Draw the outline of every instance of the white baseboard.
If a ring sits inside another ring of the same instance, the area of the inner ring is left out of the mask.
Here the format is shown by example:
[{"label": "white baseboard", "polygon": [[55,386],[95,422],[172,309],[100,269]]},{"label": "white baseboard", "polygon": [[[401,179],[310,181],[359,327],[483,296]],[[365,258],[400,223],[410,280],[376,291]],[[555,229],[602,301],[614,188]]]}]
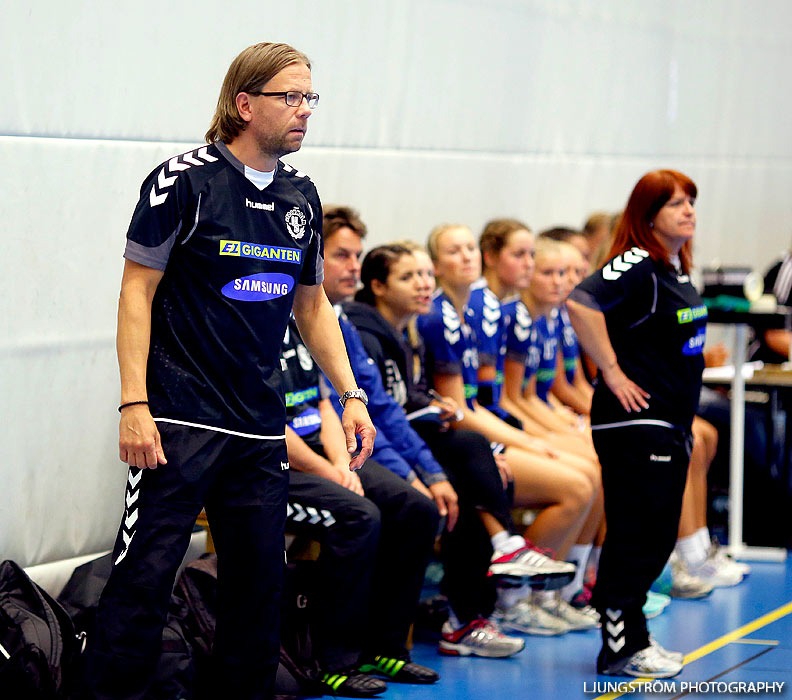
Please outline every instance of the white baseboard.
[{"label": "white baseboard", "polygon": [[[28,567],[25,570],[29,577],[55,598],[59,595],[76,567],[108,553],[105,551],[71,558]],[[192,533],[190,545],[181,566],[196,558],[206,551],[206,531]]]}]

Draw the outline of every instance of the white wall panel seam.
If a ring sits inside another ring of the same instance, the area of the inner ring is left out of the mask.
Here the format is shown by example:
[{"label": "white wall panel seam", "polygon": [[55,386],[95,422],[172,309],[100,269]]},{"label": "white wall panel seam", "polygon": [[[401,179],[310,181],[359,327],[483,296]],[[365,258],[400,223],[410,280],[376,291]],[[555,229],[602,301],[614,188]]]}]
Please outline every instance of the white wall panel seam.
[{"label": "white wall panel seam", "polygon": [[[617,160],[623,162],[668,159],[683,159],[687,162],[727,163],[735,165],[792,163],[792,155],[786,156],[711,154],[692,154],[680,151],[659,151],[655,153],[635,151],[629,153],[596,151],[556,150],[551,149],[517,150],[496,149],[404,147],[392,148],[373,145],[327,145],[314,143],[306,145],[299,155],[286,155],[281,159],[288,163],[291,158],[307,157],[313,152],[336,153],[377,153],[385,157],[404,156],[449,156],[491,158],[518,162],[523,159],[544,158],[554,162],[577,161],[581,160],[593,162],[603,159]],[[19,134],[0,134],[0,144],[5,140],[47,140],[72,144],[81,140],[88,144],[132,146],[136,145],[160,147],[165,144],[172,145],[174,151],[187,150],[191,147],[204,144],[201,140],[190,141],[125,139],[113,139],[84,136],[62,136]]]}]

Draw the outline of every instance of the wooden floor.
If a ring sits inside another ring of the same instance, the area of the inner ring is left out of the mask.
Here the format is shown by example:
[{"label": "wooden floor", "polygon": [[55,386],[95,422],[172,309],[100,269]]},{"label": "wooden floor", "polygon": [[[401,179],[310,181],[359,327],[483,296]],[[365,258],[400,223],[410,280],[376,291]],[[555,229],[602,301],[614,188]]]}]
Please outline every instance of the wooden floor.
[{"label": "wooden floor", "polygon": [[[785,563],[752,563],[753,572],[739,585],[728,589],[716,589],[709,598],[698,601],[674,600],[662,615],[649,622],[651,632],[664,647],[686,653],[685,667],[677,678],[657,684],[647,692],[632,692],[623,685],[610,692],[614,684],[627,679],[596,675],[594,661],[599,648],[599,632],[572,633],[556,638],[527,637],[526,649],[517,656],[503,660],[441,657],[429,641],[417,641],[413,651],[413,660],[436,669],[441,675],[440,683],[428,687],[391,684],[383,697],[387,700],[446,700],[463,698],[490,700],[534,698],[587,698],[595,700],[625,696],[658,700],[691,696],[720,697],[737,694],[740,682],[746,684],[740,697],[792,697],[792,589],[792,557]],[[749,692],[771,687],[775,683],[776,691]]]}]

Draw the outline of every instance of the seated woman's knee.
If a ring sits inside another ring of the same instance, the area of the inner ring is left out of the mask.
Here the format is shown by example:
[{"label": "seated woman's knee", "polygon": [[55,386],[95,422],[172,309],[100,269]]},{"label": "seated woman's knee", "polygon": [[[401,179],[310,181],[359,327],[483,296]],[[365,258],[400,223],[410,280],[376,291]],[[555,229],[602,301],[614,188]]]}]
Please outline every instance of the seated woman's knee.
[{"label": "seated woman's knee", "polygon": [[565,501],[577,509],[581,510],[591,505],[597,492],[595,490],[591,481],[587,475],[579,473],[572,473],[565,482],[564,495],[565,493]]}]

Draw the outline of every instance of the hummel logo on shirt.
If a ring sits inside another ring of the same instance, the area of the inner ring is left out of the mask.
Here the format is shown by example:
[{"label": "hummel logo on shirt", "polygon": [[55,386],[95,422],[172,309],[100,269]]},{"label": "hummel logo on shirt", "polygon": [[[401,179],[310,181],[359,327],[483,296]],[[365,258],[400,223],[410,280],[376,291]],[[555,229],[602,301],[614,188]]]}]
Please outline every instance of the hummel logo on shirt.
[{"label": "hummel logo on shirt", "polygon": [[657,462],[671,462],[671,455],[660,455],[650,454],[650,461]]},{"label": "hummel logo on shirt", "polygon": [[274,211],[274,203],[270,203],[254,202],[246,198],[245,201],[246,206],[250,208],[255,209],[266,211]]},{"label": "hummel logo on shirt", "polygon": [[649,256],[648,251],[635,247],[617,256],[602,268],[602,275],[604,279],[611,281],[617,280],[621,277],[622,273],[628,271],[635,264]]},{"label": "hummel logo on shirt", "polygon": [[217,158],[207,153],[207,145],[198,149],[171,158],[165,166],[159,171],[156,184],[152,184],[149,196],[150,207],[155,207],[166,201],[170,192],[169,187],[177,180],[179,172],[186,170],[193,166],[199,167],[207,163],[217,162]]}]

